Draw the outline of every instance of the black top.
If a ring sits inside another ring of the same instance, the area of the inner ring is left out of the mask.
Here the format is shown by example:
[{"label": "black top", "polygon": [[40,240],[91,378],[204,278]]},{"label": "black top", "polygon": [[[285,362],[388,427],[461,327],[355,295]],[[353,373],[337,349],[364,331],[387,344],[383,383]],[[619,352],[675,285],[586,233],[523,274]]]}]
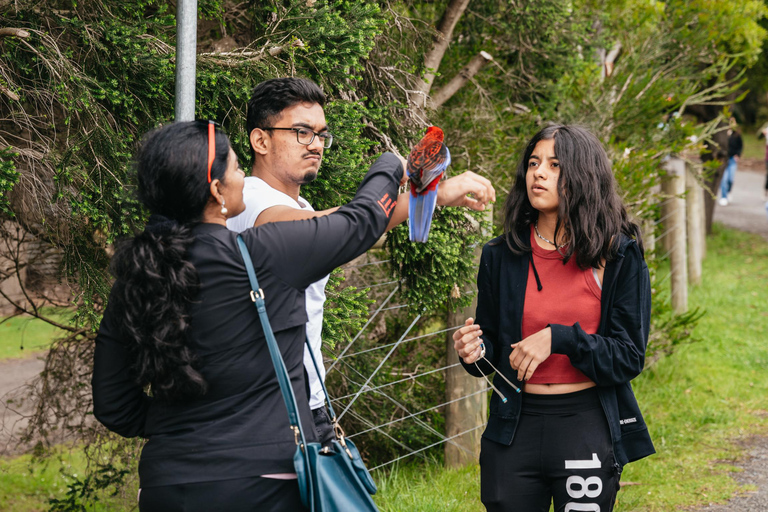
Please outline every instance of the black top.
[{"label": "black top", "polygon": [[[601,295],[601,320],[597,334],[587,334],[578,323],[571,325],[550,324],[552,331],[552,352],[567,355],[574,366],[595,382],[609,424],[616,460],[622,465],[655,452],[629,382],[643,370],[649,332],[651,303],[649,271],[636,241],[622,237],[617,257],[606,264]],[[478,302],[475,321],[482,329],[487,359],[518,387],[524,386],[509,363],[511,345],[522,340],[522,318],[530,261],[529,252],[518,256],[508,248],[504,237],[498,237],[484,246],[478,276]],[[494,384],[509,399],[504,404],[495,393],[491,396],[489,421],[483,437],[507,445],[512,443],[519,418],[522,399],[500,376],[494,376]],[[489,375],[494,371],[482,358],[475,364],[462,363],[466,370],[474,376]]]},{"label": "black top", "polygon": [[[112,302],[106,308],[96,341],[93,380],[94,416],[108,428],[126,437],[148,437],[140,459],[139,472],[142,487],[231,479],[274,473],[294,472],[292,461],[296,446],[256,308],[249,298],[250,285],[234,232],[218,224],[200,224],[194,229],[195,239],[187,254],[199,274],[201,291],[190,309],[190,342],[200,361],[200,371],[210,386],[205,396],[173,404],[148,397],[131,377],[130,362]],[[399,159],[392,154],[384,154],[371,167],[352,202],[330,215],[307,220],[267,224],[243,232],[265,299],[270,321],[292,382],[307,442],[315,438],[308,402],[303,362],[306,323],[305,288],[339,266],[368,250],[380,237],[388,224],[388,211],[381,204],[396,196],[403,169]]]},{"label": "black top", "polygon": [[734,130],[731,134],[728,139],[728,158],[736,156],[741,156],[743,148],[743,141],[741,136],[738,132]]}]

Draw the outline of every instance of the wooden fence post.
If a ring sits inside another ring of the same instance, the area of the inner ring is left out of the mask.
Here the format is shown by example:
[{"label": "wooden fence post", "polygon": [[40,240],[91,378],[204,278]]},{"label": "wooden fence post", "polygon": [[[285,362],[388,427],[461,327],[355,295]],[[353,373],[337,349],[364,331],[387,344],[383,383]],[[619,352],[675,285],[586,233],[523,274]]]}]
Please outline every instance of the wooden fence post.
[{"label": "wooden fence post", "polygon": [[[445,370],[446,402],[451,402],[445,407],[446,437],[450,438],[484,423],[487,418],[487,393],[481,392],[488,387],[483,379],[471,376],[460,365]],[[445,467],[454,468],[479,462],[480,440],[483,431],[481,427],[453,439],[445,444]],[[476,294],[471,305],[448,313],[447,318],[448,327],[463,325],[468,317],[474,317],[477,304]],[[460,362],[453,345],[453,331],[449,331],[446,340],[446,367]],[[475,263],[478,267],[482,248],[482,244],[475,249],[474,256]],[[485,220],[492,221],[493,216],[492,209],[489,204]]]},{"label": "wooden fence post", "polygon": [[696,285],[700,284],[702,276],[702,263],[704,246],[702,240],[705,236],[705,226],[702,221],[704,218],[702,212],[704,208],[704,192],[693,171],[689,166],[686,173],[686,188],[687,190],[686,199],[687,243],[688,257],[688,279],[691,284]]},{"label": "wooden fence post", "polygon": [[[643,221],[641,226],[643,243],[646,254],[652,252],[656,249],[657,241],[655,232],[656,228],[656,224],[653,220],[647,219]],[[649,194],[653,197],[658,197],[661,193],[661,184],[656,184],[650,189]],[[662,217],[664,214],[664,206],[662,203]],[[663,244],[663,238],[662,240],[662,246]]]},{"label": "wooden fence post", "polygon": [[671,301],[673,309],[676,313],[683,313],[687,311],[687,284],[688,280],[687,255],[687,243],[686,202],[684,196],[686,184],[686,168],[685,161],[679,158],[672,157],[664,164],[667,171],[667,177],[663,184],[663,190],[667,198],[666,217],[664,222],[665,230],[665,247],[669,253],[670,261]]}]

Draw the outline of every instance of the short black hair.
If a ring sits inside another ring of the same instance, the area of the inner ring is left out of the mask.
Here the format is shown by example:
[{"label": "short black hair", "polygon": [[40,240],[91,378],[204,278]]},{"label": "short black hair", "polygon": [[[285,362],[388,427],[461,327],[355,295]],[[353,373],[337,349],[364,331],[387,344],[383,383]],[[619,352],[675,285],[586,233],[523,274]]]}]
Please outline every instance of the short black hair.
[{"label": "short black hair", "polygon": [[[317,84],[307,79],[292,77],[270,79],[258,84],[253,90],[247,104],[247,112],[246,127],[249,138],[252,131],[257,128],[265,128],[270,127],[270,123],[285,109],[300,103],[316,103],[323,107],[325,106],[326,98],[325,94]],[[255,156],[251,147],[251,156]]]}]

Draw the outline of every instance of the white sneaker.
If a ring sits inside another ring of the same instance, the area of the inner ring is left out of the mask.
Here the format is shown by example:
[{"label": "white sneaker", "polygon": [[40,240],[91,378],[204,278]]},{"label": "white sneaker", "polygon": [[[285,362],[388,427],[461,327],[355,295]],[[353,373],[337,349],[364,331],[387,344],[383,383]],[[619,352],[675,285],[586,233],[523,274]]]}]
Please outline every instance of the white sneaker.
[{"label": "white sneaker", "polygon": [[724,198],[720,198],[718,202],[719,205],[724,206],[728,205],[728,203],[729,203],[727,198],[723,197]]}]

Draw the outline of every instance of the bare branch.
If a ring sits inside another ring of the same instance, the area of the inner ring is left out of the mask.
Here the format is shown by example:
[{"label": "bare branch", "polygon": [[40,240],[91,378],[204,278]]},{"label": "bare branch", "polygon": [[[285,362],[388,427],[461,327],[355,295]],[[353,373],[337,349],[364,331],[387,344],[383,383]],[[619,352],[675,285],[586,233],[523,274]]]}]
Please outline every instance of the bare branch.
[{"label": "bare branch", "polygon": [[433,46],[425,56],[424,62],[425,74],[422,81],[418,84],[418,88],[425,93],[429,92],[446,51],[451,41],[454,28],[469,4],[469,0],[451,0],[446,9],[437,27],[437,32]]},{"label": "bare branch", "polygon": [[207,60],[215,63],[216,65],[228,67],[237,67],[261,60],[267,55],[274,57],[282,53],[288,48],[299,48],[304,47],[303,41],[297,39],[290,44],[285,46],[275,46],[268,49],[264,48],[259,51],[242,51],[202,53],[197,56],[202,60]]},{"label": "bare branch", "polygon": [[494,58],[486,51],[482,51],[470,60],[471,61],[444,86],[432,96],[432,107],[437,110],[440,107],[471,79],[474,77],[485,64]]},{"label": "bare branch", "polygon": [[9,27],[0,28],[0,37],[5,37],[12,36],[16,37],[25,38],[29,37],[30,33],[26,30]]},{"label": "bare branch", "polygon": [[615,61],[619,54],[622,48],[621,42],[617,42],[606,56],[603,62],[603,77],[610,77],[612,73],[615,66]]},{"label": "bare branch", "polygon": [[17,101],[20,99],[19,96],[7,88],[0,84],[0,93],[1,93],[7,96],[11,99],[15,101]]}]

